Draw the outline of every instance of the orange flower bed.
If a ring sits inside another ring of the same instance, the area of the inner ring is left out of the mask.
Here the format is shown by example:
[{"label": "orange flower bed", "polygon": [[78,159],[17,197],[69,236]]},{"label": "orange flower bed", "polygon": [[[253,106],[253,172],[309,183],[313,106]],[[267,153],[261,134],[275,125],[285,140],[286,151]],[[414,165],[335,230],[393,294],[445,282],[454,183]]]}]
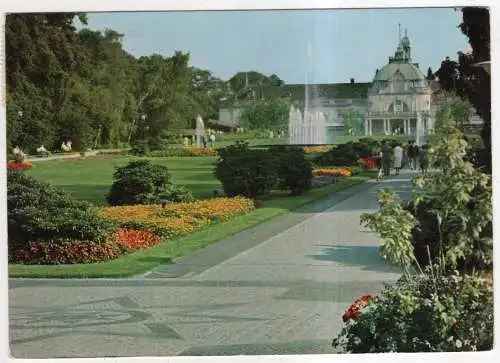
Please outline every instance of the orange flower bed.
[{"label": "orange flower bed", "polygon": [[194,231],[215,222],[227,220],[237,215],[246,213],[255,209],[253,200],[241,197],[233,198],[218,198],[189,202],[167,204],[164,208],[160,205],[146,205],[120,206],[99,208],[98,213],[106,219],[116,222],[123,228],[137,229],[143,231],[148,231],[161,236],[170,237]]},{"label": "orange flower bed", "polygon": [[344,312],[343,318],[343,322],[346,323],[350,321],[351,319],[354,320],[360,316],[361,314],[361,309],[368,304],[373,301],[374,297],[373,295],[369,294],[367,294],[358,299],[354,302],[351,305],[345,313]]},{"label": "orange flower bed", "polygon": [[329,151],[331,147],[327,146],[309,146],[307,147],[303,147],[303,149],[306,154],[315,153],[325,153]]},{"label": "orange flower bed", "polygon": [[155,246],[162,242],[160,238],[152,233],[147,231],[139,231],[131,229],[122,228],[117,232],[115,233],[115,237],[118,242],[122,244],[131,249],[150,248]]},{"label": "orange flower bed", "polygon": [[19,162],[12,161],[8,161],[7,165],[7,169],[10,170],[18,170],[16,171],[28,170],[32,168],[33,166],[33,164],[27,161]]},{"label": "orange flower bed", "polygon": [[314,169],[313,171],[313,175],[316,176],[343,176],[345,177],[352,176],[352,171],[346,168],[324,168],[320,169]]}]

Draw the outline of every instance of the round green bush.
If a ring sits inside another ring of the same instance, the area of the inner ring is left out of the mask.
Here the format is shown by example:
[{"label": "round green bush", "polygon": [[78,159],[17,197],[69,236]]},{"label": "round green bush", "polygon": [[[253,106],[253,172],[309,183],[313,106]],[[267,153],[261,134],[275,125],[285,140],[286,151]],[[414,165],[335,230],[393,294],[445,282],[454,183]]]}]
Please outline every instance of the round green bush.
[{"label": "round green bush", "polygon": [[276,161],[267,150],[251,149],[248,147],[248,143],[238,142],[235,144],[218,150],[219,158],[216,163],[215,172],[216,178],[222,183],[224,191],[230,197],[238,195],[249,197],[261,196],[269,193],[272,189],[278,185],[279,179]]},{"label": "round green bush", "polygon": [[90,203],[75,200],[66,192],[47,183],[40,182],[32,177],[19,172],[9,171],[7,180],[8,230],[8,243],[26,243],[30,241],[51,241],[55,243],[66,240],[104,242],[110,234],[116,230],[114,225],[98,216]]}]

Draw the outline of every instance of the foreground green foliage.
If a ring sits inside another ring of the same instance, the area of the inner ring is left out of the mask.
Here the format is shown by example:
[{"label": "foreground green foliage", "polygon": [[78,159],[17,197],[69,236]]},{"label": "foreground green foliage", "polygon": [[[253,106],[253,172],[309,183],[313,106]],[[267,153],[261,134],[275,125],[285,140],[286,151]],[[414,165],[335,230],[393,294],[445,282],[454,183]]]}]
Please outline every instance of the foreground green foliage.
[{"label": "foreground green foliage", "polygon": [[492,213],[492,188],[490,176],[475,169],[467,159],[467,143],[457,126],[453,104],[447,104],[440,112],[429,154],[431,165],[438,166],[442,170],[415,178],[413,197],[411,203],[401,203],[393,190],[380,190],[378,197],[380,210],[375,213],[362,215],[361,221],[380,234],[381,253],[384,258],[402,267],[404,272],[403,276],[394,286],[389,286],[361,309],[360,314],[348,322],[334,341],[334,345],[345,352],[365,353],[394,352],[439,352],[489,350],[493,345],[493,288],[491,280],[484,279],[478,270],[491,271],[493,266]]},{"label": "foreground green foliage", "polygon": [[9,171],[7,181],[7,191],[9,243],[27,243],[31,241],[60,242],[71,240],[81,241],[86,240],[101,242],[114,230],[114,226],[97,215],[89,203],[75,200],[67,193],[46,183],[40,182],[22,172]]},{"label": "foreground green foliage", "polygon": [[149,160],[138,160],[129,162],[128,166],[117,168],[114,174],[114,181],[106,201],[111,205],[125,205],[144,204],[174,202],[179,202],[193,200],[191,193],[183,188],[172,185],[167,167],[156,164],[151,164]]},{"label": "foreground green foliage", "polygon": [[453,352],[490,350],[493,346],[493,287],[491,282],[481,277],[455,274],[444,276],[433,276],[433,271],[429,271],[421,276],[404,277],[392,286],[388,286],[365,307],[358,318],[349,322],[334,342],[334,346],[345,352],[354,353],[411,352],[419,353],[426,352]]}]

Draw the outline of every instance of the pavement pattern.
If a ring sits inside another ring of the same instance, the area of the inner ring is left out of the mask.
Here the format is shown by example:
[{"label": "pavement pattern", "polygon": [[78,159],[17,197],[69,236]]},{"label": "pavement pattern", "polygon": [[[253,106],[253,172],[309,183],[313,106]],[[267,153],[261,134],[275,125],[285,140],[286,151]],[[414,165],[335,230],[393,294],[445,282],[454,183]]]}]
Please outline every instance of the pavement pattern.
[{"label": "pavement pattern", "polygon": [[11,355],[16,358],[68,358],[124,356],[196,356],[294,354],[322,354],[335,353],[330,343],[343,326],[341,316],[350,303],[363,294],[379,292],[385,283],[393,281],[400,276],[400,270],[379,257],[377,235],[360,225],[360,214],[377,210],[376,191],[383,187],[393,187],[404,200],[411,197],[411,177],[416,174],[404,173],[400,176],[378,183],[371,181],[342,192],[308,207],[252,228],[166,266],[161,266],[148,274],[128,279],[9,279],[9,314]]}]

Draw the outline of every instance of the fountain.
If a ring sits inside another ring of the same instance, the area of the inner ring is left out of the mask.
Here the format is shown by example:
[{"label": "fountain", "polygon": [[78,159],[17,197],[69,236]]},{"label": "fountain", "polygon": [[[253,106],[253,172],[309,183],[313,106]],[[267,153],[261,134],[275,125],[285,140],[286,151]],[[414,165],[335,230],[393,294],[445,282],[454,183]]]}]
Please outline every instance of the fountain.
[{"label": "fountain", "polygon": [[199,114],[196,119],[196,128],[195,132],[196,138],[196,146],[197,148],[201,148],[203,144],[203,139],[206,135],[205,130],[205,126],[203,120]]},{"label": "fountain", "polygon": [[[316,85],[312,85],[312,88],[308,83],[307,71],[306,73],[305,92],[305,102],[304,113],[302,114],[300,110],[292,105],[289,112],[289,144],[312,145],[320,145],[326,143],[326,118],[323,113],[319,110],[319,93]],[[308,54],[309,62],[312,63],[312,50],[311,45],[309,45]]]}]

